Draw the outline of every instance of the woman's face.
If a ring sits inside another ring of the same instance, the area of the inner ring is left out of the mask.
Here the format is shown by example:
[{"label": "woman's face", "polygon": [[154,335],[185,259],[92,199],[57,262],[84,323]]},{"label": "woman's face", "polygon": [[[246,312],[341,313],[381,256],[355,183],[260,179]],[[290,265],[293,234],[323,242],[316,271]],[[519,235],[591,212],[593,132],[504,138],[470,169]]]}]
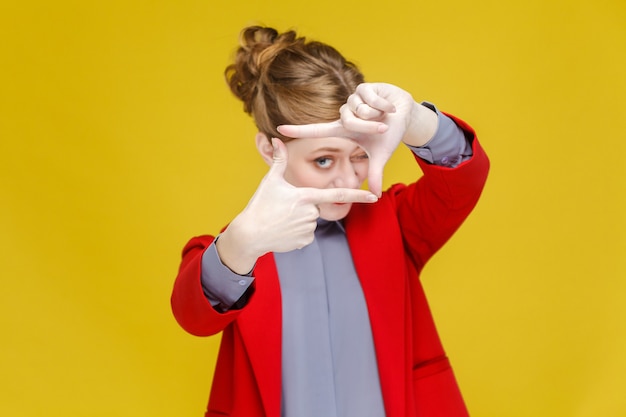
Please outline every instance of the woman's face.
[{"label": "woman's face", "polygon": [[[331,188],[348,188],[355,189],[359,188],[367,177],[369,162],[366,152],[352,141],[344,138],[328,137],[330,138],[300,138],[292,140],[286,143],[288,154],[287,166],[284,175],[285,180],[296,187]],[[326,203],[319,206],[321,218],[329,221],[340,220],[347,215],[351,207],[351,203]]]}]

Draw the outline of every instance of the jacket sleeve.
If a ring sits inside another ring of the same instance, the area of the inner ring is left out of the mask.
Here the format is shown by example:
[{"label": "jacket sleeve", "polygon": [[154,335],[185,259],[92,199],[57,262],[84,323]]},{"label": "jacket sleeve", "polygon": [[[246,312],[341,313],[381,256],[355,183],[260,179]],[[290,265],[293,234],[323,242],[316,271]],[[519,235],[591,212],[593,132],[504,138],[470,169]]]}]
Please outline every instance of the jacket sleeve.
[{"label": "jacket sleeve", "polygon": [[417,182],[408,186],[394,185],[389,191],[390,197],[394,199],[398,218],[407,252],[416,266],[421,269],[430,257],[445,244],[467,217],[476,205],[484,187],[489,169],[489,160],[479,143],[472,128],[465,122],[453,116],[448,115],[461,128],[472,147],[472,157],[453,168],[431,164],[416,156],[416,159],[424,174]]},{"label": "jacket sleeve", "polygon": [[232,310],[222,313],[218,312],[211,304],[204,293],[201,280],[202,268],[202,258],[205,251],[214,240],[214,236],[207,236],[193,237],[185,246],[182,253],[182,259],[171,296],[171,305],[174,317],[183,329],[196,336],[207,336],[215,334],[221,331],[238,316],[241,310]]}]

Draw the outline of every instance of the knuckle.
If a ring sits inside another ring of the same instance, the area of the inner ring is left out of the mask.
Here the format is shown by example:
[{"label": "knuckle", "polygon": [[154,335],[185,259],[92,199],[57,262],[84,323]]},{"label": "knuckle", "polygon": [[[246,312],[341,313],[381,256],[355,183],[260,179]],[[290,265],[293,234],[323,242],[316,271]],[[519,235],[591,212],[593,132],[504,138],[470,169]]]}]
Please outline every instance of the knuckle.
[{"label": "knuckle", "polygon": [[309,210],[305,213],[305,218],[308,222],[309,225],[314,223],[317,219],[319,216],[319,210],[316,205],[311,205]]},{"label": "knuckle", "polygon": [[297,241],[294,246],[298,249],[301,249],[306,246],[310,245],[313,242],[314,238],[314,234],[312,232],[301,235],[301,236]]},{"label": "knuckle", "polygon": [[346,197],[346,192],[343,190],[337,190],[335,196],[336,202],[337,202],[341,203],[346,201],[347,195]]}]

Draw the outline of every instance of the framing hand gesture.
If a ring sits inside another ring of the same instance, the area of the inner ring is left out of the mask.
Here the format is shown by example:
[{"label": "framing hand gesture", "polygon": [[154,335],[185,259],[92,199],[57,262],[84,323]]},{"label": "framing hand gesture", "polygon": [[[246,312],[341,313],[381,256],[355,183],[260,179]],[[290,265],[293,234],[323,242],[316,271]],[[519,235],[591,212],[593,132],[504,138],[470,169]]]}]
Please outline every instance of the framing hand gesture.
[{"label": "framing hand gesture", "polygon": [[334,122],[303,125],[285,125],[279,126],[280,133],[286,136],[303,138],[340,137],[351,139],[360,145],[368,154],[370,160],[368,176],[369,190],[380,197],[382,189],[383,168],[401,141],[414,146],[422,146],[434,135],[437,125],[437,115],[416,102],[409,93],[394,85],[382,83],[365,83],[359,85],[340,110],[340,119]]}]

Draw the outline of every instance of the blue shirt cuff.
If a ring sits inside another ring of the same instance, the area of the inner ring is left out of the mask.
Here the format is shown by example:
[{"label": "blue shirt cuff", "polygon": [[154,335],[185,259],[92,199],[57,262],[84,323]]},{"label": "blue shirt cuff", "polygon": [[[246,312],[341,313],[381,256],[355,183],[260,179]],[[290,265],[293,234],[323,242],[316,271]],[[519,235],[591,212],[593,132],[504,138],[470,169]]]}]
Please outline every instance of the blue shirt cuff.
[{"label": "blue shirt cuff", "polygon": [[202,287],[205,295],[213,307],[219,308],[220,310],[225,311],[232,307],[243,295],[254,280],[251,274],[245,275],[240,275],[233,272],[225,265],[222,262],[216,248],[216,239],[204,252],[202,258],[202,268],[201,275]]},{"label": "blue shirt cuff", "polygon": [[453,168],[457,166],[462,162],[471,158],[472,154],[472,148],[463,131],[452,119],[439,111],[435,106],[430,103],[424,102],[423,105],[429,108],[437,114],[438,118],[438,125],[437,130],[433,136],[425,145],[418,147],[408,146],[418,157],[430,163],[435,165]]}]

